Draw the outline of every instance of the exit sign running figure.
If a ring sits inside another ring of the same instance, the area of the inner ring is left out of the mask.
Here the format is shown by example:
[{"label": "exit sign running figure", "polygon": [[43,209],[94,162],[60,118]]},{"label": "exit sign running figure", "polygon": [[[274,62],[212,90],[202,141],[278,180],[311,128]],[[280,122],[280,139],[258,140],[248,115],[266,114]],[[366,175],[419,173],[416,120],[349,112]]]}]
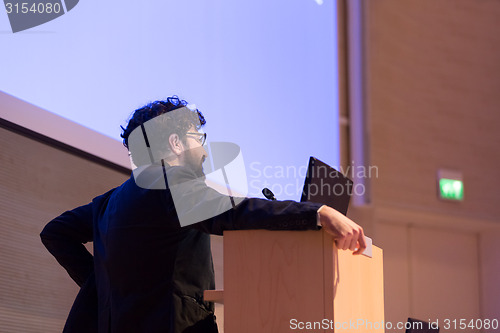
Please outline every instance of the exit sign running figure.
[{"label": "exit sign running figure", "polygon": [[464,195],[464,187],[462,179],[462,174],[459,172],[448,170],[438,170],[438,194],[440,199],[458,201],[463,201]]}]

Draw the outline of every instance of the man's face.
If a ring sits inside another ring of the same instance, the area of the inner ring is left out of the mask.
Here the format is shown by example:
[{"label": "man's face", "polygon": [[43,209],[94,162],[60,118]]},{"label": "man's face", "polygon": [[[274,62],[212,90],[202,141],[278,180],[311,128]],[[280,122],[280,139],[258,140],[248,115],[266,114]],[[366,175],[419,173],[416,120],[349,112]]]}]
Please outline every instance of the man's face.
[{"label": "man's face", "polygon": [[[185,140],[186,146],[184,161],[185,161],[185,166],[191,168],[195,174],[199,177],[204,177],[205,175],[203,171],[203,163],[208,154],[207,153],[200,139],[202,132],[200,135],[192,134],[186,134]],[[196,133],[198,132],[193,125],[188,131],[190,133]]]}]

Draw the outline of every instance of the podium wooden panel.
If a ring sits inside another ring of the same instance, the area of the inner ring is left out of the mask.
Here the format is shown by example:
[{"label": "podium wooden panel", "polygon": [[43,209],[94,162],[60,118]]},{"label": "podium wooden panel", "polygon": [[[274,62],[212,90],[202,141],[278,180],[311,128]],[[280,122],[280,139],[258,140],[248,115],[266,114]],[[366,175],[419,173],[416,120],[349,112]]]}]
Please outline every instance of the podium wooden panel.
[{"label": "podium wooden panel", "polygon": [[205,291],[205,299],[224,302],[224,333],[240,333],[249,332],[270,333],[300,331],[329,332],[336,327],[335,331],[384,332],[383,325],[384,316],[382,250],[374,246],[372,250],[373,258],[361,256],[353,256],[351,251],[337,251],[331,236],[322,231],[281,231],[248,230],[224,232],[224,291]]}]

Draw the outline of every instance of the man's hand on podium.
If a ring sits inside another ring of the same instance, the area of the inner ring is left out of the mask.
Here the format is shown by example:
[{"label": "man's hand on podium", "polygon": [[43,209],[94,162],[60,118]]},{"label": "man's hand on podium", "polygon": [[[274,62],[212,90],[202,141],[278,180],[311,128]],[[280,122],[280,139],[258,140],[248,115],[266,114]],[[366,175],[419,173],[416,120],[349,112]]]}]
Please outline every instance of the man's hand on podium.
[{"label": "man's hand on podium", "polygon": [[340,249],[345,250],[349,249],[353,251],[353,254],[362,254],[366,247],[367,246],[364,238],[363,228],[341,213],[331,207],[324,205],[318,211],[320,223],[327,233],[331,234],[336,242],[337,247]]}]

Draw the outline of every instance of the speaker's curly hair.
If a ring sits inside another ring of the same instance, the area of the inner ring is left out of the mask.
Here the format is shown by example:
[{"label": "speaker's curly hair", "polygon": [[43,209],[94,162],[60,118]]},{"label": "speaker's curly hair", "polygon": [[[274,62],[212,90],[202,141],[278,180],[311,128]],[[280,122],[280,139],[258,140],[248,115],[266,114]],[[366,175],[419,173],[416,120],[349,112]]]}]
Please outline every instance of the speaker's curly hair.
[{"label": "speaker's curly hair", "polygon": [[[134,111],[128,122],[127,127],[120,126],[122,130],[123,145],[130,150],[128,140],[131,133],[137,128],[146,122],[158,116],[183,107],[188,106],[187,102],[175,95],[164,100],[152,102]],[[176,113],[175,119],[167,116],[162,122],[164,129],[161,134],[164,139],[163,142],[167,142],[171,134],[177,134],[181,139],[185,140],[186,133],[193,124],[197,130],[207,123],[203,115],[198,109],[194,110],[185,107],[185,112]],[[138,156],[131,156],[135,164],[140,165],[143,158]]]}]

